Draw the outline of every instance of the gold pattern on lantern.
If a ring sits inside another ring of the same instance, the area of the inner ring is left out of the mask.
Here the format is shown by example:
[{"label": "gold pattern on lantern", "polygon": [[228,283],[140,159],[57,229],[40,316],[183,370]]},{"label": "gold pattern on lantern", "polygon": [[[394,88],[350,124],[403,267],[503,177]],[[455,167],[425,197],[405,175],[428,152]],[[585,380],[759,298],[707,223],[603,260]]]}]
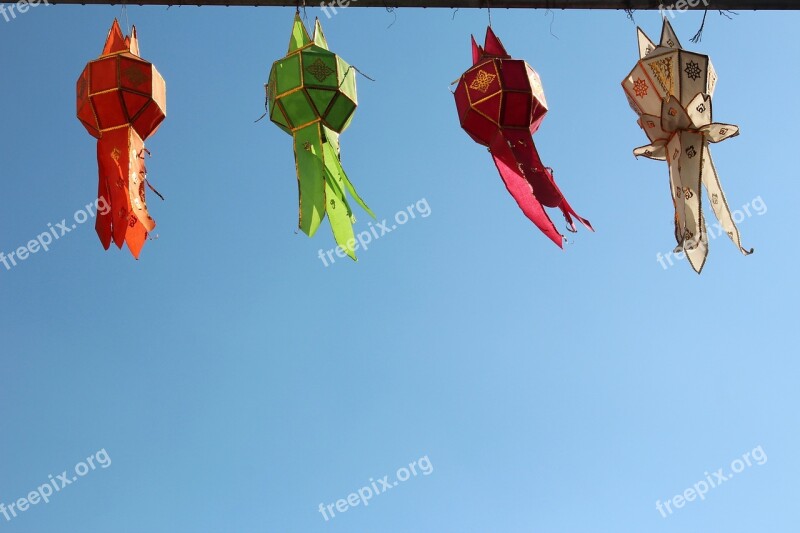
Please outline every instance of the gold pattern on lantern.
[{"label": "gold pattern on lantern", "polygon": [[470,85],[471,89],[477,90],[485,94],[496,77],[496,75],[488,73],[482,70],[479,70],[476,77]]},{"label": "gold pattern on lantern", "polygon": [[309,73],[313,75],[319,82],[323,82],[327,78],[335,71],[326,65],[326,64],[319,58],[306,68]]},{"label": "gold pattern on lantern", "polygon": [[668,57],[650,62],[649,66],[655,76],[667,94],[674,94],[674,85],[673,62],[671,57]]}]

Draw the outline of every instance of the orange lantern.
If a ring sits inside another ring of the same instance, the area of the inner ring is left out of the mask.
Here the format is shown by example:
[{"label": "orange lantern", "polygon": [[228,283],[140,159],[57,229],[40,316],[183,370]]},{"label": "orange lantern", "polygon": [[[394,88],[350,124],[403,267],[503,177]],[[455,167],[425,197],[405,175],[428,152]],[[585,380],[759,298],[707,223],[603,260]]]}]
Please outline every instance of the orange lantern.
[{"label": "orange lantern", "polygon": [[135,26],[130,36],[125,38],[115,18],[100,57],[88,63],[77,82],[77,116],[89,133],[98,139],[97,152],[99,175],[98,200],[111,208],[97,213],[96,230],[104,248],[108,249],[112,240],[120,249],[124,241],[137,260],[148,234],[155,228],[155,222],[149,214],[145,200],[146,169],[144,163],[145,153],[144,140],[156,131],[166,115],[166,90],[164,80],[152,64],[140,58]]}]

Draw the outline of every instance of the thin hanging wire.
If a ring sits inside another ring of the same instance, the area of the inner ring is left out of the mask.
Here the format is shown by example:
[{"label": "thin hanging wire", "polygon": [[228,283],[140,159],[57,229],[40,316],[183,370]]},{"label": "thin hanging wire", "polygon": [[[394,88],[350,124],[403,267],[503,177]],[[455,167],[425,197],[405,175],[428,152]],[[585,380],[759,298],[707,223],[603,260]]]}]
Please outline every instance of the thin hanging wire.
[{"label": "thin hanging wire", "polygon": [[350,71],[350,70],[354,70],[359,74],[365,78],[371,81],[375,82],[376,80],[367,75],[362,72],[356,67],[352,65],[351,64],[345,72],[342,81],[338,87],[339,88],[341,88],[345,82]]},{"label": "thin hanging wire", "polygon": [[[702,40],[702,36],[706,22],[706,18],[708,14],[708,10],[704,10],[703,19],[699,30],[691,40],[691,42],[696,43],[700,42]],[[733,18],[728,14],[737,15],[739,14],[734,11],[728,10],[717,10],[719,14],[724,16],[730,20]]]},{"label": "thin hanging wire", "polygon": [[392,14],[393,16],[393,21],[388,25],[386,29],[390,29],[395,23],[397,21],[397,17],[396,8],[391,6],[387,5],[386,0],[384,0],[384,6],[387,12]]},{"label": "thin hanging wire", "polygon": [[128,18],[127,1],[128,0],[126,0],[122,2],[120,18],[121,19],[122,19],[124,15],[125,23],[127,28],[127,32],[126,35],[130,35],[131,33],[130,23]]},{"label": "thin hanging wire", "polygon": [[704,10],[704,12],[702,22],[700,27],[696,34],[691,38],[691,42],[696,43],[700,42],[702,38],[702,34],[705,26],[706,20],[708,14],[708,10]]},{"label": "thin hanging wire", "polygon": [[551,36],[554,37],[559,40],[558,36],[553,33],[553,27],[555,19],[555,12],[553,11],[549,8],[546,9],[545,15],[546,17],[549,13],[551,16],[551,18],[549,30]]},{"label": "thin hanging wire", "polygon": [[264,107],[265,111],[263,115],[253,122],[257,123],[267,116],[269,109],[268,110],[269,103],[269,99],[268,84],[264,84],[265,92],[265,98]]},{"label": "thin hanging wire", "polygon": [[154,193],[163,201],[165,201],[164,197],[159,191],[154,188],[149,179],[145,177],[144,180],[149,189]]}]

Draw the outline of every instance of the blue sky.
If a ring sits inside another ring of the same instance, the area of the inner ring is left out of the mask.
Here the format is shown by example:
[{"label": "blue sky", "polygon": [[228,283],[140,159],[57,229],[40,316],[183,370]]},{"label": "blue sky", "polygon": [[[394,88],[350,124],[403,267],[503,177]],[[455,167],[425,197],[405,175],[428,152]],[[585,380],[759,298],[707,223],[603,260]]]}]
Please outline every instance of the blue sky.
[{"label": "blue sky", "polygon": [[[742,135],[711,148],[729,201],[734,210],[760,199],[765,210],[740,223],[744,244],[757,252],[744,258],[727,239],[714,239],[702,277],[683,261],[665,270],[655,258],[674,248],[666,163],[634,159],[631,150],[646,143],[619,85],[638,58],[635,27],[622,12],[492,11],[493,26],[511,54],[525,59],[540,73],[551,109],[535,140],[568,200],[598,231],[579,231],[561,252],[526,219],[506,191],[488,154],[459,128],[449,86],[470,64],[469,36],[485,34],[486,11],[420,10],[345,9],[331,19],[309,7],[308,20],[321,15],[331,49],[377,81],[359,78],[359,110],[341,139],[343,166],[380,221],[423,200],[430,210],[360,250],[358,263],[342,259],[325,268],[317,254],[335,245],[326,222],[312,240],[296,232],[297,193],[290,137],[260,117],[269,67],[287,48],[293,9],[130,7],[127,15],[139,31],[142,53],[168,81],[168,118],[149,142],[148,176],[167,200],[149,199],[158,238],[147,243],[138,262],[125,250],[104,252],[89,221],[10,270],[0,267],[0,502],[7,506],[102,450],[110,461],[8,521],[0,513],[0,532],[596,532],[793,531],[800,442],[797,408],[797,248],[791,221],[800,187],[795,166],[798,72],[797,13],[742,13],[730,21],[711,12],[701,44],[690,44],[702,15],[680,14],[673,23],[686,48],[710,54],[720,78],[714,101],[715,120],[741,125]],[[97,56],[118,7],[38,6],[8,23],[0,19],[0,161],[0,251],[9,253],[93,201],[97,185],[95,143],[74,117],[75,81],[87,61]],[[423,458],[431,469],[327,520],[319,510]],[[656,507],[746,455],[764,459],[663,518]],[[635,20],[654,38],[661,29],[657,12],[639,13]],[[362,214],[356,232],[370,227]]]}]

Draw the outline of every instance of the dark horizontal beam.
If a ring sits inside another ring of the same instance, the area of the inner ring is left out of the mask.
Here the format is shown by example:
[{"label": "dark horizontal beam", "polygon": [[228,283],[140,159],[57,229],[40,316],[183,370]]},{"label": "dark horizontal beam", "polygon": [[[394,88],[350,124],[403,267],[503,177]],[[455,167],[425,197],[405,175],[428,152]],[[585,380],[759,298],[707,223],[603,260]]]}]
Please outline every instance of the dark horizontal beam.
[{"label": "dark horizontal beam", "polygon": [[[384,8],[391,7],[454,8],[484,8],[488,6],[495,8],[542,8],[557,9],[658,10],[663,3],[664,8],[673,8],[673,13],[689,9],[696,10],[800,10],[800,0],[602,0],[340,0],[325,0],[326,5],[354,7],[375,7]],[[134,5],[209,6],[281,6],[294,7],[298,5],[298,0],[197,0],[193,1],[173,0],[130,0],[126,3]],[[104,4],[117,5],[124,3],[117,0],[47,0],[51,4]],[[305,5],[316,6],[322,0],[307,0]],[[17,3],[6,0],[0,0],[0,3]]]}]

